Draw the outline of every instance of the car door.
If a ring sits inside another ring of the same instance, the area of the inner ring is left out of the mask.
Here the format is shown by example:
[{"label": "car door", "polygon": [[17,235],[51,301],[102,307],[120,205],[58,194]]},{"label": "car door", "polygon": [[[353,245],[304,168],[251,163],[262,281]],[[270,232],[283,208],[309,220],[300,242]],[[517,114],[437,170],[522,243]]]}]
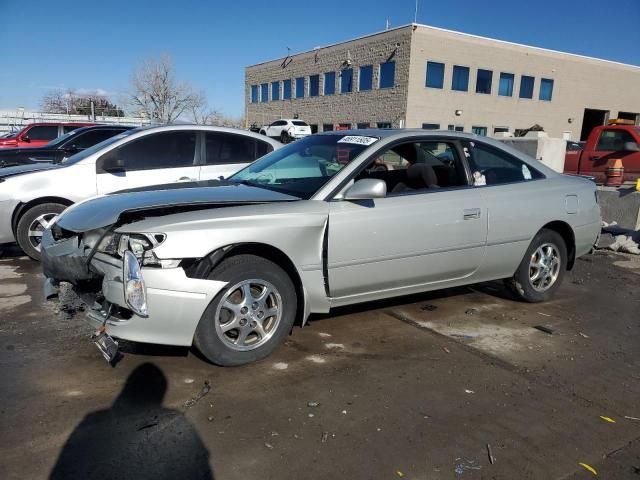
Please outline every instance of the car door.
[{"label": "car door", "polygon": [[283,129],[283,128],[287,126],[287,122],[284,120],[279,120],[274,122],[268,127],[267,132],[267,136],[277,138],[275,137],[279,138]]},{"label": "car door", "polygon": [[599,181],[603,181],[605,177],[605,171],[610,160],[617,159],[622,160],[624,167],[624,179],[630,181],[635,179],[640,173],[640,152],[636,151],[626,151],[627,144],[638,145],[631,133],[623,129],[611,128],[602,130],[594,151],[584,151],[580,167],[582,174],[595,176]]},{"label": "car door", "polygon": [[96,162],[97,188],[98,193],[104,193],[137,187],[197,180],[199,175],[198,132],[191,130],[174,130],[154,133],[132,139],[128,142],[113,149],[101,156]]},{"label": "car door", "polygon": [[204,154],[200,156],[204,160],[200,166],[199,179],[204,180],[217,179],[222,176],[226,178],[260,157],[274,150],[271,144],[247,135],[225,132],[203,132],[205,137],[204,144]]},{"label": "car door", "polygon": [[[459,150],[452,142],[439,142],[446,160],[437,160],[444,167],[438,176],[440,185],[428,188],[395,192],[400,184],[397,179],[395,187],[387,180],[388,192],[385,198],[362,201],[334,201],[330,203],[328,235],[328,283],[331,297],[353,301],[358,297],[369,299],[418,290],[429,285],[437,285],[473,276],[482,261],[487,235],[487,214],[479,192],[469,185]],[[402,178],[407,159],[391,162],[386,154],[372,160],[374,178],[382,178],[376,171],[382,167],[384,179]],[[450,161],[455,162],[458,180],[447,180],[447,165]]]}]

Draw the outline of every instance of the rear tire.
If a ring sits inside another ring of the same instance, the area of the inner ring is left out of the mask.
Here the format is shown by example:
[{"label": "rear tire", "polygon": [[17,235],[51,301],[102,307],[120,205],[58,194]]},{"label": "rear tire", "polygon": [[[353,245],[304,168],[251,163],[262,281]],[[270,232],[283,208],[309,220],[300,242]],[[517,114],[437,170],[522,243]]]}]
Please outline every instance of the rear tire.
[{"label": "rear tire", "polygon": [[280,135],[280,139],[281,143],[285,144],[289,143],[290,139],[290,137],[286,131],[282,131]]},{"label": "rear tire", "polygon": [[552,230],[542,229],[536,235],[532,241],[513,277],[506,281],[507,285],[512,289],[514,293],[524,300],[533,303],[542,302],[551,299],[561,284],[566,271],[568,258],[567,247],[564,240],[560,234]]},{"label": "rear tire", "polygon": [[16,231],[16,241],[23,251],[32,259],[38,261],[40,260],[40,245],[42,238],[42,234],[52,220],[65,210],[68,206],[58,203],[44,203],[33,207],[26,211],[19,220]]},{"label": "rear tire", "polygon": [[291,330],[296,317],[297,301],[295,286],[286,272],[276,264],[262,257],[251,255],[238,255],[224,260],[209,274],[209,279],[228,282],[228,286],[213,299],[205,311],[198,325],[194,338],[194,345],[207,360],[221,366],[237,366],[257,361],[266,357],[279,345],[284,342]]}]

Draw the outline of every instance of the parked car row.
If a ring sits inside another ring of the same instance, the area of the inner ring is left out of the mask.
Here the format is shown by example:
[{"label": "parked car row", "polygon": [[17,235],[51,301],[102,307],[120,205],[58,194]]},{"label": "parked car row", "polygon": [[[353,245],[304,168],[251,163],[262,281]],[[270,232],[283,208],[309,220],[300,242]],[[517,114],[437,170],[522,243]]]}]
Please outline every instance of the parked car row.
[{"label": "parked car row", "polygon": [[[45,170],[6,178],[0,185],[3,229],[12,228],[19,204],[18,236],[33,257],[41,254],[48,295],[53,295],[58,282],[69,282],[88,306],[87,319],[96,329],[95,342],[110,362],[117,356],[117,339],[196,347],[209,361],[221,365],[238,365],[264,358],[287,338],[295,321],[304,323],[311,313],[326,313],[333,307],[503,278],[522,299],[532,302],[548,300],[557,290],[567,269],[592,248],[601,227],[595,184],[585,178],[561,175],[518,151],[493,140],[461,133],[418,130],[362,130],[330,132],[309,136],[279,149],[277,142],[253,133],[187,126],[126,131]],[[109,195],[111,191],[179,180],[191,183],[137,188]],[[46,216],[63,209],[66,203],[77,202],[52,221]],[[33,191],[43,203],[32,203]]]},{"label": "parked car row", "polygon": [[[16,241],[26,254],[35,260],[40,258],[40,245],[43,232],[64,209],[73,204],[93,196],[121,190],[160,184],[197,182],[230,175],[249,163],[281,146],[279,142],[251,132],[220,127],[188,126],[143,127],[132,129],[125,127],[90,127],[71,132],[41,150],[27,152],[28,164],[0,169],[0,244]],[[21,148],[14,152],[6,151],[7,157],[24,158]],[[88,147],[84,147],[104,136],[111,137]],[[44,160],[46,156],[52,163],[37,162],[37,158]]]},{"label": "parked car row", "polygon": [[66,123],[62,122],[46,122],[44,123],[32,123],[26,126],[21,130],[0,139],[0,148],[31,147],[35,147],[44,145],[62,135],[81,127],[95,125],[95,123],[86,123],[72,122]]}]

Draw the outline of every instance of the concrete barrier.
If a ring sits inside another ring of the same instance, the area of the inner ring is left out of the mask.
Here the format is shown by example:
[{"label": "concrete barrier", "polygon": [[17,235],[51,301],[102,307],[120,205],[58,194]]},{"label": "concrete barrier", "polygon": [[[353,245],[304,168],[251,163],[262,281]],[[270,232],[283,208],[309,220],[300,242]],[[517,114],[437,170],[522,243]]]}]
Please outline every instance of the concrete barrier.
[{"label": "concrete barrier", "polygon": [[621,227],[633,230],[640,230],[640,192],[635,191],[635,186],[631,185],[632,186],[614,187],[598,186],[598,195],[602,218],[605,222],[610,223],[614,221]]},{"label": "concrete barrier", "polygon": [[544,132],[530,132],[524,137],[515,137],[503,135],[496,135],[494,138],[540,161],[561,174],[564,170],[564,165],[566,149],[566,140],[558,138],[551,138]]}]

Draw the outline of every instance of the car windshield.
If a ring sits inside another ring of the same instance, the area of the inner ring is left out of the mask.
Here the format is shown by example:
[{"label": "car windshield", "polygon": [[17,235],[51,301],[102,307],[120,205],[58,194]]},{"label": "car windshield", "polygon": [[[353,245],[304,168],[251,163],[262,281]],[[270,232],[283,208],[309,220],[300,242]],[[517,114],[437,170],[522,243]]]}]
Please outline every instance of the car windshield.
[{"label": "car windshield", "polygon": [[68,138],[76,134],[78,130],[73,130],[71,131],[66,133],[54,139],[45,145],[48,147],[54,147],[59,145],[66,141]]},{"label": "car windshield", "polygon": [[259,159],[244,169],[229,177],[230,182],[246,184],[276,191],[308,200],[338,172],[357,157],[364,150],[370,145],[376,142],[379,138],[359,135],[314,135],[292,143]]},{"label": "car windshield", "polygon": [[75,163],[112,144],[120,140],[121,139],[138,132],[143,128],[133,128],[135,129],[128,130],[109,138],[67,158],[60,163],[68,165]]}]

